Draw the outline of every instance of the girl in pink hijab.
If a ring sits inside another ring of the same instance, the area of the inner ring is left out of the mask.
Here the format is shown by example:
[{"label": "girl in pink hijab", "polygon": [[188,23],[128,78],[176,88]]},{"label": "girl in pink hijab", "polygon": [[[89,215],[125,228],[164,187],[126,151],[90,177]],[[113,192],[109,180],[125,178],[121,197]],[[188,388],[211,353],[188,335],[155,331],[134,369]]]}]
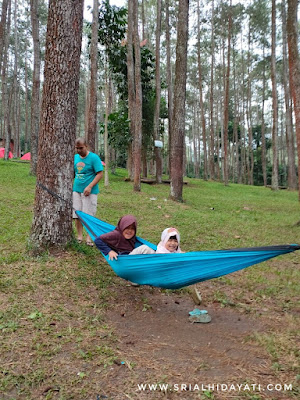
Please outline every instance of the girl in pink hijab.
[{"label": "girl in pink hijab", "polygon": [[179,245],[180,243],[180,235],[177,229],[172,227],[168,228],[167,228],[162,232],[161,236],[161,240],[158,245],[157,248],[156,253],[182,253],[182,252]]}]

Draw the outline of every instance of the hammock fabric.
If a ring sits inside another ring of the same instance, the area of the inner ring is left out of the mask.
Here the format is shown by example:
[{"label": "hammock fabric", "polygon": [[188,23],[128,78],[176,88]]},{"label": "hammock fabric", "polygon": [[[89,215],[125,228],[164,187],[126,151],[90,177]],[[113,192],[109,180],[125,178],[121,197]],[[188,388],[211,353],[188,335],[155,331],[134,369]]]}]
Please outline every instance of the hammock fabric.
[{"label": "hammock fabric", "polygon": [[[119,255],[118,260],[109,261],[108,256],[104,256],[116,274],[122,278],[143,285],[147,285],[170,289],[176,289],[191,285],[195,283],[219,277],[234,272],[277,256],[299,250],[300,246],[296,244],[283,245],[223,250],[180,253],[166,254]],[[93,240],[98,236],[114,229],[114,226],[80,211],[75,211],[87,231]],[[136,247],[144,243],[156,251],[156,246],[137,236]]]}]

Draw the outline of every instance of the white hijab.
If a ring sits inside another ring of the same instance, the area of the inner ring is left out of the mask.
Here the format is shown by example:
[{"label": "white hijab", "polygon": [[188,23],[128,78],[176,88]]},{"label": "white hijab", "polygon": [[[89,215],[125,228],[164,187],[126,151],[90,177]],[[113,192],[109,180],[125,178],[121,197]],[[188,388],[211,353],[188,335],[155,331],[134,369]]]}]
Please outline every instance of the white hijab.
[{"label": "white hijab", "polygon": [[161,236],[161,240],[158,245],[157,248],[156,253],[171,253],[170,251],[166,249],[165,245],[170,238],[171,236],[175,236],[178,242],[178,247],[176,251],[173,253],[180,253],[182,252],[179,246],[180,240],[180,235],[176,228],[170,227],[171,228],[167,228],[162,232]]}]

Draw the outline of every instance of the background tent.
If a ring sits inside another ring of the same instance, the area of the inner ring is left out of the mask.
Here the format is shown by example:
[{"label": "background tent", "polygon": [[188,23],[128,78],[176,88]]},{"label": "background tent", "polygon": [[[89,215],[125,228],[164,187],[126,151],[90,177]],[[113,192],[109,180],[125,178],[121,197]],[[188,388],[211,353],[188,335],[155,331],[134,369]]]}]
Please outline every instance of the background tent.
[{"label": "background tent", "polygon": [[29,152],[25,154],[19,159],[24,160],[31,160],[31,153]]},{"label": "background tent", "polygon": [[[0,158],[4,158],[5,152],[5,148],[3,147],[1,148],[0,149]],[[9,158],[13,158],[13,156],[12,152],[9,151]]]},{"label": "background tent", "polygon": [[[23,161],[27,160],[31,160],[31,153],[29,152],[25,154],[19,159],[21,160],[25,160]],[[102,163],[105,167],[105,163],[103,162]]]}]

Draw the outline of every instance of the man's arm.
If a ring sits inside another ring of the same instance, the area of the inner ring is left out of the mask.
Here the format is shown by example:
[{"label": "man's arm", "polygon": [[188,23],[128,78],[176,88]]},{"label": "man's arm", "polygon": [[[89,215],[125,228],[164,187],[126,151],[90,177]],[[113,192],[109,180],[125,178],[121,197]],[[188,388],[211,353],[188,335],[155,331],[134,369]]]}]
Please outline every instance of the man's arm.
[{"label": "man's arm", "polygon": [[85,196],[89,196],[93,187],[102,179],[103,175],[103,171],[98,171],[100,172],[97,172],[95,177],[91,183],[85,188],[83,193]]}]

